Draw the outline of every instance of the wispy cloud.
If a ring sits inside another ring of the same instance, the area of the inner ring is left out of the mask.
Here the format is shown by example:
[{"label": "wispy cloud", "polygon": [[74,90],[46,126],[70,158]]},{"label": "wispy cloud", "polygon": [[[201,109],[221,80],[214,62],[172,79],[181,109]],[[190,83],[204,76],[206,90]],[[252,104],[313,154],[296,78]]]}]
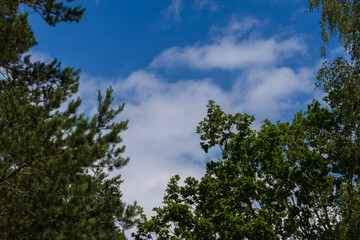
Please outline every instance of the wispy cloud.
[{"label": "wispy cloud", "polygon": [[[184,4],[183,0],[172,0],[170,5],[164,10],[164,14],[166,18],[178,23],[182,20],[181,16],[181,12]],[[219,3],[214,0],[194,0],[192,4],[193,9],[198,10],[209,10],[212,12],[216,12],[219,8],[220,7]]]},{"label": "wispy cloud", "polygon": [[197,44],[190,46],[179,47],[177,46],[164,50],[159,56],[155,57],[150,66],[153,68],[169,68],[188,67],[194,69],[221,69],[226,70],[247,68],[251,66],[268,65],[275,65],[281,61],[297,53],[306,53],[306,48],[302,41],[301,37],[295,36],[287,38],[280,38],[276,36],[268,38],[261,38],[258,34],[244,40],[243,34],[259,24],[258,20],[251,18],[245,18],[240,21],[233,20],[225,27],[215,27],[222,36],[216,39],[214,42],[206,44]]},{"label": "wispy cloud", "polygon": [[218,10],[219,6],[219,5],[216,1],[212,0],[195,0],[194,3],[194,8],[199,9],[209,9],[209,10],[214,12]]},{"label": "wispy cloud", "polygon": [[181,22],[181,12],[182,4],[183,4],[182,0],[172,0],[171,4],[168,6],[164,12],[166,17],[169,19],[171,19],[176,22]]},{"label": "wispy cloud", "polygon": [[235,15],[233,15],[225,25],[226,26],[216,25],[212,26],[211,29],[212,34],[219,34],[223,36],[230,36],[243,37],[244,34],[250,31],[253,33],[256,33],[256,29],[260,27],[260,26],[265,24],[257,19],[252,17],[246,17],[240,18]]}]

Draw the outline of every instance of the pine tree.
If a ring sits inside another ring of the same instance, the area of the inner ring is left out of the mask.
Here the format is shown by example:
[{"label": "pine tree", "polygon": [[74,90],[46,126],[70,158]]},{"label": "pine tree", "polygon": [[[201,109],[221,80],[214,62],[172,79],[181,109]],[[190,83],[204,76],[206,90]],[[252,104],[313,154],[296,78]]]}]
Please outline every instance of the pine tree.
[{"label": "pine tree", "polygon": [[111,88],[107,89],[104,98],[99,90],[98,99],[98,111],[92,118],[77,112],[81,102],[81,98],[73,99],[79,85],[79,71],[69,67],[63,68],[57,60],[48,63],[31,61],[26,52],[37,43],[28,21],[29,12],[37,12],[51,27],[63,21],[76,22],[80,20],[84,11],[80,6],[71,7],[70,0],[0,0],[0,65],[1,69],[0,92],[0,239],[125,239],[124,230],[133,226],[133,220],[138,210],[137,204],[127,205],[121,200],[122,194],[119,187],[122,182],[120,175],[110,178],[108,172],[114,169],[119,169],[126,165],[129,159],[122,156],[125,149],[119,134],[127,128],[127,121],[115,122],[115,117],[123,110],[124,104],[114,109],[112,105],[113,100]]}]

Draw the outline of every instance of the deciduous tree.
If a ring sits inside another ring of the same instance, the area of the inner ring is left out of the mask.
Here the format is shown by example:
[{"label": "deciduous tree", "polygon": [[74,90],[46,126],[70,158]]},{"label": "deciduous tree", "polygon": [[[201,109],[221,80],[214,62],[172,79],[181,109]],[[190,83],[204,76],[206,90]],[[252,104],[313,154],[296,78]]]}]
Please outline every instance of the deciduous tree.
[{"label": "deciduous tree", "polygon": [[157,215],[148,220],[144,215],[139,227],[138,233],[133,236],[137,239],[284,239],[292,237],[299,239],[317,239],[328,236],[337,222],[336,205],[334,200],[337,195],[335,187],[338,182],[336,177],[331,174],[330,160],[314,144],[315,140],[313,134],[319,129],[313,124],[308,124],[314,116],[319,123],[323,119],[327,120],[325,127],[333,126],[332,114],[327,108],[321,108],[317,102],[310,105],[308,111],[296,115],[292,124],[279,122],[274,124],[266,120],[259,131],[254,131],[250,127],[255,118],[245,114],[225,114],[214,102],[210,101],[208,107],[208,116],[199,124],[198,131],[200,135],[202,148],[207,152],[209,148],[216,146],[221,147],[221,156],[218,160],[207,163],[205,175],[199,180],[190,177],[185,180],[185,186],[179,184],[179,176],[173,177],[168,185],[164,199],[165,206],[155,209]]},{"label": "deciduous tree", "polygon": [[180,176],[174,176],[169,182],[164,199],[164,207],[155,208],[156,215],[148,219],[143,215],[138,228],[138,232],[133,236],[137,239],[322,239],[358,239],[360,235],[360,189],[359,185],[360,165],[360,121],[359,22],[359,1],[319,0],[309,0],[309,12],[319,9],[321,13],[321,28],[323,40],[322,55],[325,56],[325,45],[333,37],[338,35],[341,45],[352,60],[346,60],[340,57],[333,61],[325,62],[318,75],[317,87],[324,90],[326,107],[314,100],[305,111],[298,111],[291,123],[272,123],[266,119],[260,130],[256,131],[250,128],[254,118],[245,114],[226,114],[211,100],[208,106],[208,115],[198,126],[202,149],[206,152],[215,145],[221,148],[221,157],[206,164],[206,174],[199,180],[190,177],[185,180],[184,184],[179,184]]},{"label": "deciduous tree", "polygon": [[359,30],[360,26],[359,22],[360,12],[360,2],[356,0],[308,0],[309,7],[308,12],[311,13],[316,9],[319,9],[321,18],[320,21],[321,33],[323,41],[321,49],[322,56],[326,56],[326,45],[333,37],[338,36],[340,44],[344,47],[348,54],[350,54],[353,59],[359,59],[360,55],[360,39]]}]

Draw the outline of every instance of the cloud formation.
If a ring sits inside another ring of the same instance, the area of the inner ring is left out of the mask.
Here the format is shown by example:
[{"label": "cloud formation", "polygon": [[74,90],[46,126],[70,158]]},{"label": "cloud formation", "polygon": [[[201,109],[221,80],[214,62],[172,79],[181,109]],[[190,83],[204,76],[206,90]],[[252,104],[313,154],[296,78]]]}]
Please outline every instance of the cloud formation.
[{"label": "cloud formation", "polygon": [[199,138],[195,132],[197,124],[205,117],[207,100],[212,99],[223,108],[225,112],[245,112],[255,114],[260,122],[265,117],[272,117],[277,120],[283,110],[287,110],[299,104],[293,97],[298,93],[309,93],[311,89],[312,70],[304,69],[297,72],[289,68],[275,68],[266,70],[262,69],[250,73],[245,81],[241,79],[236,80],[231,91],[226,91],[208,79],[189,80],[170,83],[166,80],[162,79],[155,74],[142,70],[133,73],[125,79],[120,79],[114,87],[116,96],[125,97],[127,104],[121,118],[130,119],[129,128],[124,134],[124,142],[127,146],[126,153],[132,159],[122,174],[125,181],[122,186],[125,199],[129,202],[136,200],[144,207],[146,213],[152,215],[151,209],[161,203],[165,188],[171,176],[179,174],[183,177],[192,176],[200,178],[205,171],[205,159],[216,159],[216,151],[207,156],[200,150]]},{"label": "cloud formation", "polygon": [[[285,111],[302,108],[304,100],[298,100],[298,95],[306,95],[312,99],[312,89],[314,76],[316,69],[312,67],[292,68],[286,65],[286,60],[295,55],[302,55],[306,53],[306,48],[301,38],[295,36],[281,40],[276,36],[264,39],[260,37],[244,40],[237,33],[248,31],[258,24],[257,19],[249,19],[242,22],[233,21],[219,32],[223,35],[216,41],[203,45],[197,45],[167,48],[155,58],[148,68],[137,70],[113,83],[115,100],[119,103],[125,101],[126,105],[123,113],[119,116],[119,120],[130,119],[129,128],[123,135],[124,143],[127,147],[125,155],[131,158],[130,164],[121,171],[124,181],[122,188],[126,202],[138,201],[140,205],[144,207],[146,214],[152,214],[151,209],[160,205],[164,194],[165,187],[172,175],[179,174],[183,177],[192,176],[199,178],[204,174],[206,159],[216,159],[217,151],[212,152],[208,155],[204,154],[200,147],[199,138],[196,133],[196,127],[206,114],[206,104],[209,99],[215,100],[227,113],[245,112],[256,116],[260,123],[265,117],[276,121],[281,119]],[[158,69],[179,69],[177,68],[196,70],[208,73],[208,77],[197,79],[187,79],[175,81],[167,78]],[[87,83],[80,86],[80,94],[85,96],[84,102],[90,105],[91,101],[86,100],[93,89],[103,88],[104,79],[99,80],[85,75],[82,81]],[[203,71],[217,69],[235,72],[232,76],[230,90],[226,90],[216,82],[210,71]]]},{"label": "cloud formation", "polygon": [[115,87],[115,94],[122,96],[127,96],[127,104],[122,117],[130,119],[128,131],[124,134],[124,141],[127,147],[126,151],[132,159],[123,174],[125,181],[123,185],[125,199],[130,201],[137,199],[149,214],[152,207],[160,205],[165,187],[172,175],[179,174],[183,177],[191,176],[200,177],[204,171],[204,163],[205,155],[200,148],[198,135],[195,133],[197,124],[205,116],[206,110],[205,106],[209,98],[215,99],[216,101],[225,105],[231,105],[231,95],[226,94],[220,87],[213,84],[208,79],[173,83],[168,83],[145,71],[136,71],[127,78],[119,80]]},{"label": "cloud formation", "polygon": [[289,57],[296,53],[300,53],[305,51],[304,47],[301,43],[301,39],[296,37],[283,40],[278,40],[274,38],[264,39],[238,40],[231,36],[225,36],[216,43],[199,46],[173,47],[165,50],[158,56],[154,59],[150,66],[153,68],[171,68],[186,67],[203,70],[216,68],[225,70],[240,69],[261,65],[273,65],[284,59]]},{"label": "cloud formation", "polygon": [[242,101],[243,111],[254,114],[260,119],[269,118],[275,120],[281,120],[284,111],[300,108],[300,103],[296,96],[299,94],[308,94],[312,92],[313,88],[313,83],[315,68],[305,68],[294,70],[288,67],[272,67],[274,68],[262,69],[258,69],[256,68],[249,71],[245,82],[237,83],[238,92],[242,95]]}]

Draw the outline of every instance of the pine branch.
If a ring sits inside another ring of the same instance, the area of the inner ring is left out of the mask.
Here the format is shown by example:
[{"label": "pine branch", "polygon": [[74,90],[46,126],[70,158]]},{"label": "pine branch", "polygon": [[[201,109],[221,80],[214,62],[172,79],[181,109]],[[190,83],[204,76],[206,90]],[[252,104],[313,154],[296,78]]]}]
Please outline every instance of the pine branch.
[{"label": "pine branch", "polygon": [[44,154],[40,154],[38,157],[33,159],[29,161],[24,163],[17,168],[9,174],[0,180],[0,185],[6,182],[6,181],[14,176],[23,169],[27,167],[29,165],[36,159],[37,159],[41,157],[45,155]]}]

